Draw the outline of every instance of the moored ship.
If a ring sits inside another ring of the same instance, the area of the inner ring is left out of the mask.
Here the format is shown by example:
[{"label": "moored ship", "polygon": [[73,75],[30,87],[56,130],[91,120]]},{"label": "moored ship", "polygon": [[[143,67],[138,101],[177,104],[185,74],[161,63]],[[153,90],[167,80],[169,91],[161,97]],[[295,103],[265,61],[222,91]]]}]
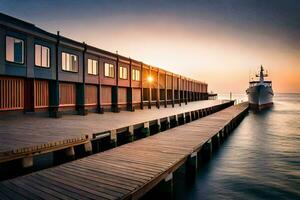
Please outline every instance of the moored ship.
[{"label": "moored ship", "polygon": [[249,87],[246,91],[246,92],[248,96],[248,100],[251,108],[258,110],[260,110],[273,106],[273,98],[274,94],[272,88],[272,81],[267,81],[263,78],[268,76],[268,74],[264,72],[264,68],[261,66],[259,75],[255,76],[260,78],[256,81],[250,81],[249,83]]}]

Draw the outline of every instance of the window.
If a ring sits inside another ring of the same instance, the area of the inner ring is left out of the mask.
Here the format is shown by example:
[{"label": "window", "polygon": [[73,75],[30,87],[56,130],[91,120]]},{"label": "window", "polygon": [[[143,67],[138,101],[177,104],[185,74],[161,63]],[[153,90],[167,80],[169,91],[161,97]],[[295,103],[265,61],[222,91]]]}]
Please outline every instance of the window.
[{"label": "window", "polygon": [[71,54],[63,52],[62,53],[62,70],[74,72],[78,72],[78,56]]},{"label": "window", "polygon": [[49,68],[50,66],[50,49],[48,47],[36,44],[35,47],[35,65],[37,66]]},{"label": "window", "polygon": [[8,36],[6,36],[6,59],[7,61],[16,63],[20,64],[24,64],[24,42],[23,40]]},{"label": "window", "polygon": [[107,78],[108,77],[114,78],[114,65],[113,64],[105,63],[104,64],[104,71],[105,69],[104,74]]},{"label": "window", "polygon": [[94,75],[98,75],[98,62],[97,60],[89,59],[88,60],[88,74]]},{"label": "window", "polygon": [[140,81],[140,70],[134,69],[132,71],[132,80],[136,81]]},{"label": "window", "polygon": [[127,67],[121,67],[119,68],[120,70],[119,74],[120,76],[119,75],[120,79],[128,79],[128,71]]}]

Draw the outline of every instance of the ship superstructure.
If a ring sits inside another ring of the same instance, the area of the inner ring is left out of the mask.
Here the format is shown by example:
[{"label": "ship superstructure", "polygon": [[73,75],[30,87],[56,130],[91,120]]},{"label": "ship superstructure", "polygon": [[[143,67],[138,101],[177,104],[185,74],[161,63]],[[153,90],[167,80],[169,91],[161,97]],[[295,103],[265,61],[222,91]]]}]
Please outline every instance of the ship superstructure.
[{"label": "ship superstructure", "polygon": [[274,94],[272,88],[272,81],[269,81],[265,80],[265,77],[268,77],[268,74],[264,72],[264,70],[263,66],[261,66],[259,74],[255,76],[260,78],[259,79],[259,80],[249,82],[249,87],[246,91],[246,92],[248,96],[248,100],[251,108],[253,108],[259,110],[269,107],[273,106],[273,98]]}]

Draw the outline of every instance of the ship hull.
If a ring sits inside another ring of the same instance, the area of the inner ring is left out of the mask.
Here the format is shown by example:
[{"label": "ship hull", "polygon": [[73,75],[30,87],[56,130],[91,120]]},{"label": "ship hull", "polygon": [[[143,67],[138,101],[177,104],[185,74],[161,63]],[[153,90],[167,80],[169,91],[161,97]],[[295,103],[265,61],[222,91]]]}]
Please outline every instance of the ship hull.
[{"label": "ship hull", "polygon": [[257,110],[260,110],[274,106],[273,105],[273,91],[271,87],[263,85],[255,85],[257,86],[249,87],[247,90],[248,99],[250,106],[250,108]]}]

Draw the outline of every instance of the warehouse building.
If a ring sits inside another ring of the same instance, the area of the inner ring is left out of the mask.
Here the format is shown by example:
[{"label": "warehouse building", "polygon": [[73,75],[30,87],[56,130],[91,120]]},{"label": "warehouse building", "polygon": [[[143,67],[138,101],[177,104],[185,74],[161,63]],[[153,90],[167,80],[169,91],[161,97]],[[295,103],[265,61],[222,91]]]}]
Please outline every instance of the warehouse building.
[{"label": "warehouse building", "polygon": [[105,111],[119,112],[121,110],[133,111],[139,109],[165,106],[163,107],[185,104],[192,101],[204,100],[208,98],[206,83],[191,79],[142,62],[113,53],[61,36],[59,32],[53,34],[43,30],[29,23],[0,13],[0,114],[14,111],[29,112],[49,112],[50,116],[57,117],[64,113],[77,113],[83,115],[89,112],[97,112],[101,113]]}]

